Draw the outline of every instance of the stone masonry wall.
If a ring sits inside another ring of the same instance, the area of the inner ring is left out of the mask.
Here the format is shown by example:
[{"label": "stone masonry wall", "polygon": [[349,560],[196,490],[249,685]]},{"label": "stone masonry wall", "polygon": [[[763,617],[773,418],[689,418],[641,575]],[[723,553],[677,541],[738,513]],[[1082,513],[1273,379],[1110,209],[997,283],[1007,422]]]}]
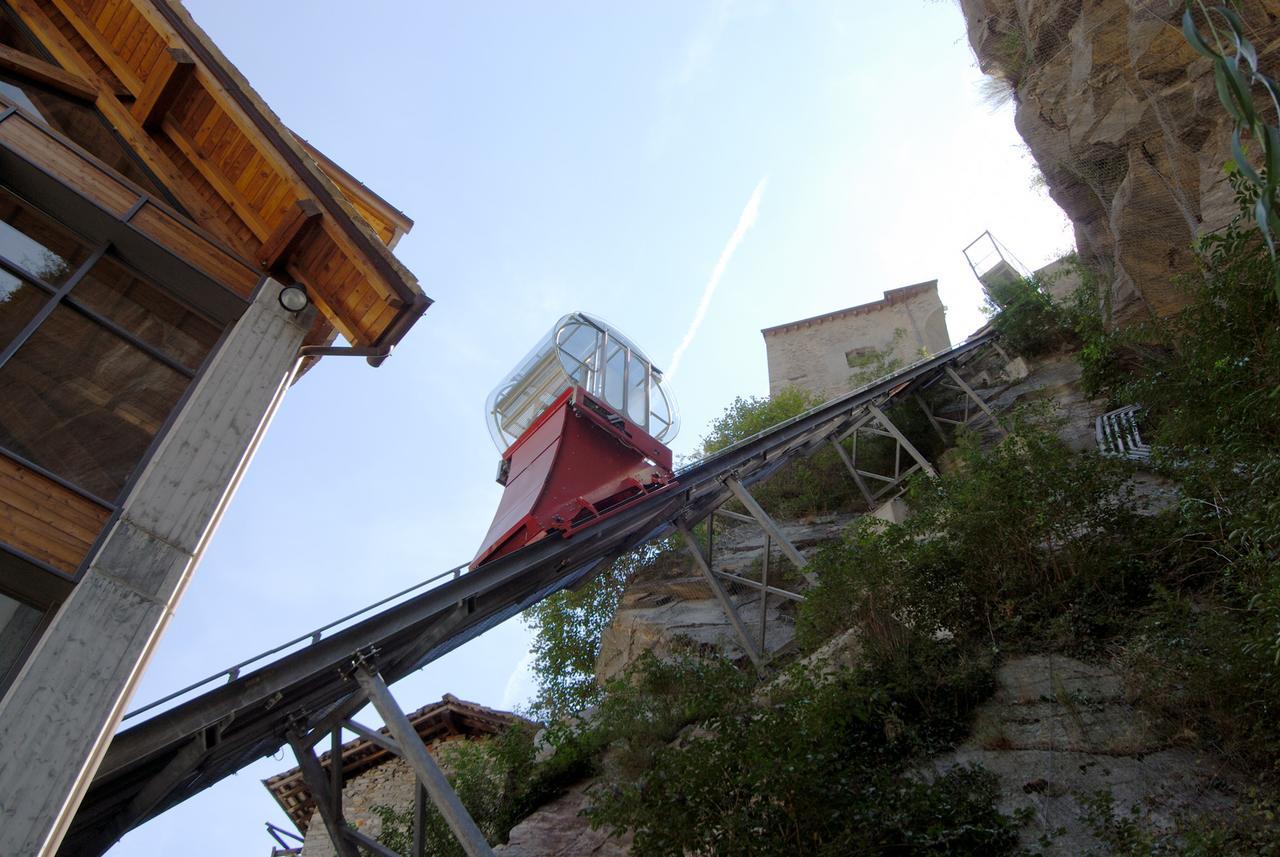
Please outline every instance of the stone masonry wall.
[{"label": "stone masonry wall", "polygon": [[[373,811],[376,806],[385,805],[402,812],[413,807],[416,781],[413,772],[405,761],[397,757],[360,774],[346,783],[343,792],[343,807],[345,820],[363,833],[376,838],[382,831],[381,821]],[[314,812],[305,835],[302,857],[337,857],[319,812]],[[447,770],[447,753],[440,753],[442,746],[457,741],[471,740],[464,738],[456,738],[432,745],[431,750],[438,763]]]},{"label": "stone masonry wall", "polygon": [[[917,360],[922,349],[933,354],[951,345],[945,321],[945,310],[938,296],[936,284],[924,289],[902,301],[891,300],[893,292],[886,293],[886,301],[844,313],[836,313],[764,332],[771,396],[786,386],[796,386],[828,398],[850,390],[850,377],[859,370],[850,366],[846,354],[853,349],[892,350],[892,355],[906,364]],[[899,330],[904,332],[894,341]]]}]

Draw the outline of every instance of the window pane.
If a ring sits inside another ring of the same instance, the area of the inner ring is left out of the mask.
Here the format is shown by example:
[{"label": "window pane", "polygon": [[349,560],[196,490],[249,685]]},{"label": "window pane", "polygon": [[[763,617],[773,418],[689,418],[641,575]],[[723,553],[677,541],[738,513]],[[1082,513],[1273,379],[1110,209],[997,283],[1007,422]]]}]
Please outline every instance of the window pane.
[{"label": "window pane", "polygon": [[0,95],[18,107],[24,109],[77,144],[116,171],[147,191],[169,199],[127,151],[94,108],[62,94],[10,75],[0,75]]},{"label": "window pane", "polygon": [[186,387],[188,379],[67,307],[59,307],[0,370],[0,444],[108,501],[116,497]]},{"label": "window pane", "polygon": [[79,303],[114,322],[176,361],[192,369],[197,368],[217,340],[221,330],[212,323],[171,298],[113,259],[105,257],[72,289],[71,297]]},{"label": "window pane", "polygon": [[49,297],[44,291],[28,284],[0,269],[0,349],[6,347],[32,318]]},{"label": "window pane", "polygon": [[54,285],[62,285],[89,255],[89,249],[79,238],[18,197],[0,187],[0,256]]},{"label": "window pane", "polygon": [[0,594],[0,692],[3,692],[3,679],[16,664],[33,634],[38,627],[43,615],[42,611]]}]

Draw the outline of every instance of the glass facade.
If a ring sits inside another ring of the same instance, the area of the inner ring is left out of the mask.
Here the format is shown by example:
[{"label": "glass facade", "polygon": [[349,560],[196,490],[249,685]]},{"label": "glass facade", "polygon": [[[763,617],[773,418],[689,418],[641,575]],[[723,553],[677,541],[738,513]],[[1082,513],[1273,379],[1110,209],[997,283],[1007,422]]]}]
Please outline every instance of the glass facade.
[{"label": "glass facade", "polygon": [[142,457],[221,333],[221,326],[191,309],[111,255],[108,247],[91,245],[13,194],[0,188],[0,451],[36,465],[109,504],[117,500]]}]

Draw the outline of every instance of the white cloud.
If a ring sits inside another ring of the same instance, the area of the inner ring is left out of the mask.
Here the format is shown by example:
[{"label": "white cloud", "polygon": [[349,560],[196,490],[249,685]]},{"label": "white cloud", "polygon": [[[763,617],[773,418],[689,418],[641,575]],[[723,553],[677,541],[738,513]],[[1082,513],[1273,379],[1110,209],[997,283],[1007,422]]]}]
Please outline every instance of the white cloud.
[{"label": "white cloud", "polygon": [[696,335],[707,313],[711,300],[730,261],[744,237],[757,220],[761,201],[767,182],[766,176],[760,180],[743,210],[734,231],[722,251],[703,290],[702,296],[691,323],[684,336],[672,354],[665,376],[669,380],[674,377],[684,354]]}]

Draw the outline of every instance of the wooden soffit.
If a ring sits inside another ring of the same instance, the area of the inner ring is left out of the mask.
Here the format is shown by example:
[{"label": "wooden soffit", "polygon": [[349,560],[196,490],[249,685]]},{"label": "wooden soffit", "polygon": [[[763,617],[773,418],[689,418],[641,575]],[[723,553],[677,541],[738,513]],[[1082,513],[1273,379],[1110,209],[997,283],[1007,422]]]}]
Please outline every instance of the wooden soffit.
[{"label": "wooden soffit", "polygon": [[334,330],[356,346],[388,347],[398,342],[431,302],[389,249],[413,222],[327,159],[292,134],[177,2],[169,0],[6,0],[67,73],[88,82],[95,94],[94,103],[126,142],[201,227],[266,272],[302,283],[328,323],[313,331],[312,342],[330,339]]}]

